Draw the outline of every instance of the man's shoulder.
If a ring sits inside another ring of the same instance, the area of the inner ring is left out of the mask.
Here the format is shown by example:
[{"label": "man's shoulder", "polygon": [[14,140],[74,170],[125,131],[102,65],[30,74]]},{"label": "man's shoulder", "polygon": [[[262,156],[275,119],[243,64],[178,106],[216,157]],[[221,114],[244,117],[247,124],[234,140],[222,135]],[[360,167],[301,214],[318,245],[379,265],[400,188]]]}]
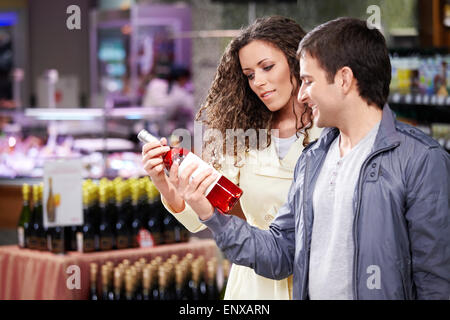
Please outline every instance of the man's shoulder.
[{"label": "man's shoulder", "polygon": [[427,134],[421,130],[413,126],[396,120],[395,122],[396,130],[401,134],[405,141],[408,148],[410,145],[414,145],[417,147],[427,149],[436,148],[440,148],[440,144],[435,140]]}]

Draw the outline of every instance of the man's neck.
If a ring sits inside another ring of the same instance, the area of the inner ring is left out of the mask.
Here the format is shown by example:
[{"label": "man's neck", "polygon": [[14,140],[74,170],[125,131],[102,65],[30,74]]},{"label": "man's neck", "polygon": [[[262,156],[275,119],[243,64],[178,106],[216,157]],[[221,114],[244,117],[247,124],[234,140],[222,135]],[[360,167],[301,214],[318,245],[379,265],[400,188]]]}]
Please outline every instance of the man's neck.
[{"label": "man's neck", "polygon": [[368,105],[366,102],[358,104],[354,104],[346,108],[346,115],[338,129],[340,130],[340,138],[339,145],[341,158],[349,152],[366,136],[375,125],[381,121],[382,117],[382,110],[374,105]]}]

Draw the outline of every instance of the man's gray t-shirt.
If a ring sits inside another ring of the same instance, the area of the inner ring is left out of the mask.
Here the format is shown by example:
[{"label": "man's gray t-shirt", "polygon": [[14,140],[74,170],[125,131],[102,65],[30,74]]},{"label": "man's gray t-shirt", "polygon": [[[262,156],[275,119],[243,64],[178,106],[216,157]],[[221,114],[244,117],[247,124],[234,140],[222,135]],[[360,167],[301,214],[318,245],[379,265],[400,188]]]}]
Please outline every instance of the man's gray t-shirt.
[{"label": "man's gray t-shirt", "polygon": [[321,300],[325,299],[340,300],[353,299],[352,280],[354,251],[353,228],[354,213],[353,206],[353,197],[362,164],[371,152],[380,123],[377,123],[366,136],[341,159],[339,145],[340,135],[333,141],[328,152],[316,184],[313,196],[313,205],[314,219],[312,233],[309,270],[309,297],[313,300]]}]

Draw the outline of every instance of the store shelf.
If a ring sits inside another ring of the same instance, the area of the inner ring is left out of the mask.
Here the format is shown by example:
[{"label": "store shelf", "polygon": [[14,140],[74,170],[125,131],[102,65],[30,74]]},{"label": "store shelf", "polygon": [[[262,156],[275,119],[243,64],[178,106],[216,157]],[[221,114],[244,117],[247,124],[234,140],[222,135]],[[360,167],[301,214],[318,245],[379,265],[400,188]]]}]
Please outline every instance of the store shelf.
[{"label": "store shelf", "polygon": [[389,103],[394,104],[400,104],[422,106],[439,107],[443,107],[450,108],[450,96],[427,95],[425,94],[407,94],[403,95],[399,93],[393,93],[389,98]]}]

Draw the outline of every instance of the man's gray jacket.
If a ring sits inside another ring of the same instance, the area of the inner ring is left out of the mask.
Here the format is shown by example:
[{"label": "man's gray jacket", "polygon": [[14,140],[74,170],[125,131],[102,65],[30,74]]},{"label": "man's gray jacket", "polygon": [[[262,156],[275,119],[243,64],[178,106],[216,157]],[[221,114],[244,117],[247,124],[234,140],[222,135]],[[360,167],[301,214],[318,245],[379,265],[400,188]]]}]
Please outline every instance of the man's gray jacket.
[{"label": "man's gray jacket", "polygon": [[[416,128],[395,120],[389,105],[384,106],[382,119],[372,152],[362,165],[354,195],[354,206],[353,237],[354,243],[353,294],[356,299],[450,299],[450,215],[449,211],[450,155],[434,140]],[[269,230],[261,230],[234,216],[221,215],[216,210],[211,218],[202,222],[210,228],[218,245],[231,262],[253,268],[257,274],[274,279],[281,279],[293,274],[293,299],[308,299],[308,277],[312,227],[314,216],[312,203],[314,187],[331,142],[339,135],[337,128],[326,128],[319,140],[309,145],[302,153],[295,167],[294,179],[289,191],[287,201],[280,209]]]}]

